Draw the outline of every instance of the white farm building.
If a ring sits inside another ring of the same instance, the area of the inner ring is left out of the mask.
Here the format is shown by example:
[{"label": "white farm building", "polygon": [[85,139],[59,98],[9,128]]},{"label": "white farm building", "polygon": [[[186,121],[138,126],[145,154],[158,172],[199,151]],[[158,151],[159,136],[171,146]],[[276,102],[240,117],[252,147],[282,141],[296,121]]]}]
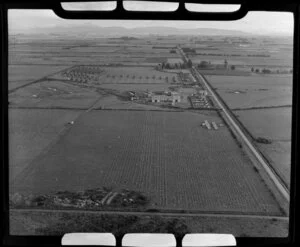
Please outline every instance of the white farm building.
[{"label": "white farm building", "polygon": [[165,93],[153,94],[151,96],[151,101],[155,103],[156,102],[168,102],[177,103],[181,101],[181,97],[180,96],[177,92],[173,92],[169,93],[163,92]]}]

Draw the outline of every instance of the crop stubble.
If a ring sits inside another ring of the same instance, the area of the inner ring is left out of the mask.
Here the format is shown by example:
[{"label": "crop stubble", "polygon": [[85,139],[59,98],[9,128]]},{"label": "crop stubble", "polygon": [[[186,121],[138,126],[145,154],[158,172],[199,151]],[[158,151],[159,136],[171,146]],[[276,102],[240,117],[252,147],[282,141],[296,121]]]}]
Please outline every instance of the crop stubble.
[{"label": "crop stubble", "polygon": [[15,183],[13,187],[18,191],[45,192],[52,190],[79,190],[104,186],[137,190],[145,193],[151,200],[151,208],[230,212],[280,214],[278,205],[248,159],[237,146],[227,129],[223,127],[217,131],[209,131],[201,126],[201,122],[205,120],[220,122],[222,120],[214,115],[207,116],[195,113],[190,113],[130,111],[93,111],[81,115],[69,132],[64,136],[43,156],[38,160],[38,164],[32,164],[32,169]]}]

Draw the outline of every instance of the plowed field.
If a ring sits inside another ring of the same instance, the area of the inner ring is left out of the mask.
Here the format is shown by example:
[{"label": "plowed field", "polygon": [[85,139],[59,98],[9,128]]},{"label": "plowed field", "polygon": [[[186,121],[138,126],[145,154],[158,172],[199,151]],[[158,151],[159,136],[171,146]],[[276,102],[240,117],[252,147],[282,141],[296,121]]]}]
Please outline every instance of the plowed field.
[{"label": "plowed field", "polygon": [[204,120],[213,121],[219,123],[223,121],[214,113],[205,114],[181,112],[107,111],[95,110],[81,115],[64,135],[45,153],[36,158],[17,178],[12,187],[13,191],[32,193],[41,193],[58,190],[79,190],[104,186],[137,190],[141,191],[151,199],[151,208],[170,209],[198,210],[209,212],[226,212],[280,214],[280,210],[271,193],[253,167],[247,156],[243,154],[226,127],[221,127],[217,130],[208,130],[200,125]]}]

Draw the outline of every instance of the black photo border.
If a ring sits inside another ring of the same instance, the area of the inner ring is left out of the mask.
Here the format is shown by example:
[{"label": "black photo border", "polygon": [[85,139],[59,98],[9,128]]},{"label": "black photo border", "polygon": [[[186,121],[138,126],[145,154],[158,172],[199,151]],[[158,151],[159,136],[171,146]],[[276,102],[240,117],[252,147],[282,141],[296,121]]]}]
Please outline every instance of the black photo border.
[{"label": "black photo border", "polygon": [[[246,15],[248,11],[266,11],[291,12],[294,16],[294,31],[293,42],[294,46],[293,55],[293,96],[292,119],[292,138],[291,161],[291,184],[290,188],[289,233],[287,238],[277,238],[237,237],[237,246],[295,246],[297,238],[296,233],[299,229],[296,218],[297,214],[296,207],[297,203],[296,198],[296,183],[300,176],[297,167],[299,163],[300,137],[300,124],[299,120],[300,110],[300,104],[299,100],[300,96],[299,78],[300,66],[300,4],[296,1],[246,1],[231,1],[185,0],[160,0],[160,2],[179,2],[179,8],[173,12],[142,12],[128,11],[124,10],[121,0],[117,0],[117,6],[115,10],[111,11],[66,11],[62,9],[60,2],[90,2],[94,0],[69,0],[45,2],[35,0],[27,1],[12,1],[0,2],[1,46],[1,142],[2,180],[2,245],[38,245],[61,246],[61,236],[15,236],[9,235],[9,216],[8,183],[8,95],[8,31],[7,14],[9,9],[52,9],[60,18],[77,19],[91,19],[152,20],[222,20],[222,21],[239,19]],[[243,4],[240,10],[230,13],[219,13],[221,14],[190,12],[184,9],[184,3],[237,4]],[[121,246],[121,239],[117,239],[117,246]],[[180,239],[177,244],[182,244]]]}]

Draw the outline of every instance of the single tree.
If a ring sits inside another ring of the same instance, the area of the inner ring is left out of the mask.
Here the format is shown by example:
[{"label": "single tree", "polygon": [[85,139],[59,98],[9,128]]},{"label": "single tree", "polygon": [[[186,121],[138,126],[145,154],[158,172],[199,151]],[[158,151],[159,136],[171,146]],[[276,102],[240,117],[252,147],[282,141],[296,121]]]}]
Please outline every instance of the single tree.
[{"label": "single tree", "polygon": [[189,58],[187,62],[187,67],[189,68],[193,67],[191,66],[193,65],[191,60]]},{"label": "single tree", "polygon": [[267,74],[271,73],[271,70],[267,69],[264,68],[262,71],[263,73]]},{"label": "single tree", "polygon": [[228,66],[228,62],[226,58],[224,61],[224,66],[227,70]]},{"label": "single tree", "polygon": [[200,68],[205,68],[209,67],[209,63],[206,61],[201,61],[199,65],[197,66]]}]

